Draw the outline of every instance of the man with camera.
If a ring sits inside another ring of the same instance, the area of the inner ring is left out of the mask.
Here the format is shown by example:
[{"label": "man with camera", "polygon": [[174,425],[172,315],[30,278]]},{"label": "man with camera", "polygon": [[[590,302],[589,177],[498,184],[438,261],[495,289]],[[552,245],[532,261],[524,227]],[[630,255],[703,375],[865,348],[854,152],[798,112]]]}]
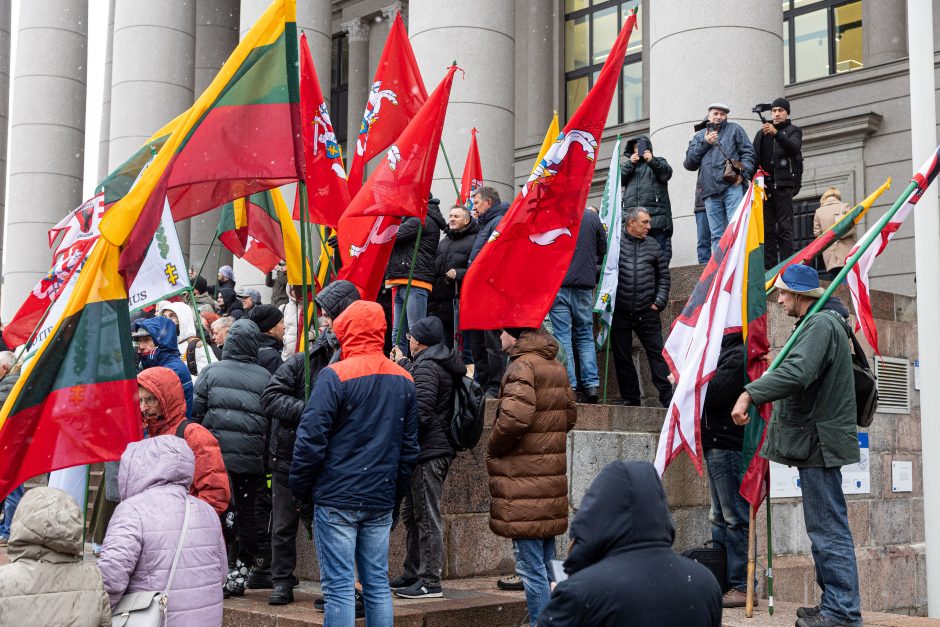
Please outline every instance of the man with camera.
[{"label": "man with camera", "polygon": [[[764,205],[765,245],[765,268],[770,269],[793,254],[793,211],[792,200],[801,187],[803,160],[801,152],[802,130],[789,120],[790,104],[785,98],[779,97],[770,104],[758,104],[752,110],[759,115],[763,123],[753,140],[757,163],[768,175],[765,181],[767,199]],[[766,111],[771,111],[773,121],[767,121],[761,114]]]},{"label": "man with camera", "polygon": [[696,127],[697,131],[690,142],[683,165],[689,171],[700,171],[700,180],[706,213],[711,233],[711,244],[714,251],[744,194],[744,187],[755,171],[755,155],[753,147],[742,126],[726,120],[731,108],[727,105],[717,102],[709,105],[707,121],[704,128]]}]

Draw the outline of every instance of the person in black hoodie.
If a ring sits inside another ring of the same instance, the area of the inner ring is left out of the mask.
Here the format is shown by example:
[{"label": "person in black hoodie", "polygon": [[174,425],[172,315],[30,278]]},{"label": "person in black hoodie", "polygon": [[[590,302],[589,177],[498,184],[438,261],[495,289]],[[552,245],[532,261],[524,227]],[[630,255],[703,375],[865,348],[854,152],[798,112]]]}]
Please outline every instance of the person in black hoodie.
[{"label": "person in black hoodie", "polygon": [[[426,317],[429,296],[433,288],[435,261],[441,232],[447,227],[439,208],[440,200],[431,196],[428,201],[427,215],[418,245],[418,251],[412,275],[411,285],[406,308],[404,303],[410,269],[421,222],[418,217],[408,217],[402,220],[395,241],[385,275],[385,288],[394,288],[392,342],[393,346],[397,345],[403,354],[407,354],[408,342],[404,336],[411,327],[413,322]],[[401,337],[395,336],[399,331],[399,321],[403,308],[405,317],[401,327]]]},{"label": "person in black hoodie", "polygon": [[[470,344],[475,368],[474,376],[484,389],[488,398],[497,398],[502,378],[506,368],[506,358],[503,353],[499,330],[467,330],[465,335]],[[483,248],[509,208],[509,203],[501,202],[498,192],[493,187],[481,187],[472,194],[473,209],[478,218],[479,230],[474,240],[468,261],[468,267],[472,264]]]},{"label": "person in black hoodie", "polygon": [[570,527],[571,546],[563,568],[570,578],[558,584],[537,622],[538,627],[589,625],[595,627],[718,627],[721,622],[721,592],[715,578],[707,568],[672,551],[675,529],[660,479],[651,463],[616,461],[606,466],[588,489]]},{"label": "person in black hoodie", "polygon": [[447,433],[454,408],[454,380],[465,375],[466,367],[455,350],[444,345],[444,329],[441,320],[431,315],[412,324],[409,340],[414,361],[403,359],[398,363],[411,373],[416,387],[418,410],[418,442],[420,450],[417,464],[411,477],[411,490],[405,494],[401,504],[401,518],[405,525],[407,554],[403,566],[403,574],[389,583],[397,596],[405,598],[442,598],[441,577],[444,555],[443,530],[440,505],[444,481],[455,452]]},{"label": "person in black hoodie", "polygon": [[469,258],[479,226],[473,219],[469,209],[462,205],[454,205],[449,212],[445,236],[439,241],[435,263],[433,288],[428,305],[428,314],[438,317],[444,325],[444,342],[448,348],[453,347],[456,332],[454,312],[456,301],[459,297],[459,288],[468,267]]},{"label": "person in black hoodie", "polygon": [[668,183],[674,171],[665,158],[653,155],[653,146],[648,136],[642,135],[628,141],[624,153],[627,159],[622,167],[623,207],[642,207],[647,210],[651,218],[651,227],[649,235],[659,242],[668,265],[672,255],[671,237],[673,233],[673,225],[670,198],[668,191]]},{"label": "person in black hoodie", "polygon": [[[293,602],[293,588],[299,582],[293,573],[296,565],[296,536],[301,514],[295,509],[288,483],[288,477],[292,460],[297,427],[306,404],[305,395],[304,353],[292,354],[275,373],[265,389],[261,399],[262,408],[271,424],[271,436],[269,442],[270,463],[273,470],[272,482],[273,502],[272,531],[272,569],[273,589],[269,599],[270,605],[283,605]],[[312,389],[318,374],[331,363],[339,360],[339,343],[332,329],[332,321],[361,296],[350,281],[337,280],[326,286],[314,299],[319,309],[320,334],[310,347],[310,384]]]},{"label": "person in black hoodie", "polygon": [[219,295],[217,300],[221,316],[229,316],[236,320],[241,319],[245,314],[241,301],[236,295],[236,289],[225,287],[219,289]]},{"label": "person in black hoodie", "polygon": [[284,346],[283,341],[285,330],[284,315],[279,308],[271,304],[261,304],[253,307],[248,311],[246,318],[256,323],[260,331],[257,363],[266,369],[273,375],[283,363],[282,354]]}]

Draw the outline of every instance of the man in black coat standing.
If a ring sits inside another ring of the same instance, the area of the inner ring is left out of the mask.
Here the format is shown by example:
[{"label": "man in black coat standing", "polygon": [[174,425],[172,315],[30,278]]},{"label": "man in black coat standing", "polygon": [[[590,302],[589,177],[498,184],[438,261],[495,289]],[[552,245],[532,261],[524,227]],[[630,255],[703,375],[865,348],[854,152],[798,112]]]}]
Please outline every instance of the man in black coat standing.
[{"label": "man in black coat standing", "polygon": [[468,208],[463,205],[454,205],[449,212],[445,235],[438,244],[437,254],[435,263],[433,288],[428,305],[428,314],[439,317],[444,326],[444,342],[449,348],[454,346],[454,336],[458,333],[454,323],[456,301],[459,297],[460,285],[467,270],[470,255],[479,226],[472,217]]},{"label": "man in black coat standing", "polygon": [[765,248],[765,268],[770,269],[793,254],[793,197],[800,191],[803,168],[802,147],[802,130],[789,120],[790,103],[783,97],[774,100],[771,106],[772,122],[765,122],[755,136],[753,142],[758,164],[768,175],[765,181],[767,200],[764,204]]},{"label": "man in black coat standing", "polygon": [[705,567],[672,551],[675,529],[660,479],[651,463],[616,461],[605,467],[587,490],[569,531],[571,545],[563,568],[570,578],[558,584],[537,622],[538,627],[563,627],[585,625],[596,627],[717,627],[721,624],[721,591],[712,573]]},{"label": "man in black coat standing", "polygon": [[649,235],[659,243],[663,251],[667,263],[671,260],[672,254],[671,237],[673,233],[673,224],[670,199],[668,191],[668,183],[674,171],[665,158],[653,155],[653,146],[648,136],[642,135],[628,141],[624,153],[628,159],[621,168],[623,191],[623,207],[642,207],[647,210],[651,218],[651,227]]},{"label": "man in black coat standing", "polygon": [[638,377],[632,358],[632,334],[636,334],[646,352],[654,385],[659,393],[659,399],[663,407],[667,407],[672,397],[672,387],[668,379],[669,369],[662,355],[663,345],[661,314],[667,303],[670,286],[669,268],[658,243],[647,235],[650,229],[650,217],[644,208],[634,207],[626,210],[624,214],[625,232],[621,240],[618,284],[611,333],[611,339],[620,396],[624,405],[640,406],[641,397]]},{"label": "man in black coat standing", "polygon": [[411,330],[409,342],[414,361],[402,360],[398,363],[412,374],[416,389],[418,410],[418,442],[420,450],[418,461],[411,478],[411,490],[405,494],[401,504],[401,519],[405,524],[407,553],[403,567],[403,574],[389,583],[397,596],[404,598],[442,598],[441,577],[444,556],[443,529],[441,517],[441,499],[444,481],[455,452],[448,435],[448,430],[454,409],[454,381],[465,375],[466,367],[456,351],[443,343],[445,333],[441,320],[432,316],[415,322]]}]

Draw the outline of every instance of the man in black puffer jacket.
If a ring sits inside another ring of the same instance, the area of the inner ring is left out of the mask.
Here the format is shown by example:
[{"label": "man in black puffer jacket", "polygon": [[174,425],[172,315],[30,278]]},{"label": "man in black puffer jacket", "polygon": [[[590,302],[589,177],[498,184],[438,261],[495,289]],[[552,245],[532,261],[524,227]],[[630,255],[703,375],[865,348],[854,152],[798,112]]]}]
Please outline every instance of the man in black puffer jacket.
[{"label": "man in black puffer jacket", "polygon": [[[293,602],[293,587],[299,582],[293,574],[296,564],[296,537],[300,515],[294,506],[288,483],[288,477],[292,460],[297,427],[306,404],[305,391],[304,356],[302,352],[290,356],[275,373],[264,391],[261,401],[266,416],[271,422],[271,435],[269,449],[271,455],[273,504],[272,531],[272,567],[273,589],[268,602],[273,605],[282,605]],[[332,322],[353,302],[359,300],[359,292],[350,281],[338,280],[326,286],[315,298],[319,311],[320,334],[310,347],[310,378],[311,390],[319,373],[331,363],[339,360],[339,343],[332,329]]]},{"label": "man in black puffer jacket", "polygon": [[632,333],[636,334],[646,352],[654,385],[659,393],[659,400],[666,408],[672,396],[672,387],[668,379],[669,369],[662,355],[663,346],[661,314],[667,303],[670,286],[669,268],[658,242],[647,236],[650,228],[650,216],[645,209],[634,207],[624,211],[625,232],[621,240],[618,283],[611,335],[618,385],[623,404],[639,406],[641,398],[638,376],[632,360]]},{"label": "man in black puffer jacket", "polygon": [[385,288],[394,288],[392,344],[398,346],[402,352],[407,354],[408,343],[405,337],[413,322],[426,317],[429,296],[433,288],[435,261],[441,232],[447,227],[439,208],[440,200],[431,196],[428,201],[427,217],[424,223],[418,248],[404,320],[401,326],[401,337],[396,338],[399,328],[398,320],[402,313],[407,283],[419,230],[421,223],[419,218],[411,217],[403,219],[397,234],[386,272]]},{"label": "man in black puffer jacket", "polygon": [[459,287],[469,265],[469,258],[479,226],[473,219],[468,209],[462,205],[454,205],[450,210],[444,238],[439,242],[435,264],[433,288],[428,305],[428,314],[439,317],[444,327],[444,341],[448,348],[453,347],[456,330],[454,326],[454,313],[455,299],[459,297]]},{"label": "man in black puffer jacket", "polygon": [[418,441],[420,452],[417,464],[411,477],[411,491],[405,494],[401,504],[401,518],[405,525],[407,554],[403,566],[403,574],[389,584],[397,596],[405,598],[437,598],[442,596],[441,577],[444,556],[443,533],[440,505],[444,481],[455,452],[447,434],[454,407],[454,380],[466,374],[466,367],[455,351],[444,344],[444,329],[440,320],[432,316],[417,321],[412,326],[409,340],[414,362],[404,359],[398,363],[411,373],[416,389],[418,412]]},{"label": "man in black puffer jacket", "polygon": [[588,489],[568,531],[572,542],[563,568],[570,578],[558,584],[537,622],[538,627],[564,627],[586,625],[594,627],[718,627],[721,623],[721,590],[708,568],[673,551],[675,528],[660,479],[651,463],[616,461],[606,466]]},{"label": "man in black puffer jacket", "polygon": [[237,538],[237,562],[226,584],[226,592],[237,596],[244,593],[245,579],[257,552],[260,533],[256,513],[257,493],[263,489],[265,474],[263,456],[267,422],[261,407],[261,398],[271,374],[256,363],[260,331],[254,322],[242,318],[233,324],[224,344],[221,360],[206,366],[198,378],[195,389],[192,413],[194,421],[206,427],[217,439],[231,480],[236,514],[235,523]]},{"label": "man in black puffer jacket", "polygon": [[[668,190],[668,182],[674,172],[664,157],[654,156],[652,144],[648,136],[642,135],[628,141],[624,153],[627,159],[621,169],[623,190],[623,207],[642,207],[647,210],[651,218],[651,227],[649,235],[659,243],[668,264],[672,256],[671,237],[673,233],[673,225],[670,200]],[[646,143],[642,154],[639,150],[640,145]]]}]

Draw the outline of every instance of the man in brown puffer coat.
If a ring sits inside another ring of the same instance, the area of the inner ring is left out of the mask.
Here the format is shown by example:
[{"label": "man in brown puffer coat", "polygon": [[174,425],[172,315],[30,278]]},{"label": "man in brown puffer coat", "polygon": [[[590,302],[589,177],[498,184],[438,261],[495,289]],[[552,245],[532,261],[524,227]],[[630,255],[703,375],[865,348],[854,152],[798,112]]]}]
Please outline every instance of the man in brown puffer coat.
[{"label": "man in brown puffer coat", "polygon": [[549,561],[555,556],[555,536],[565,532],[568,525],[568,484],[566,472],[566,433],[574,427],[576,419],[575,395],[570,386],[565,366],[555,359],[559,349],[556,341],[543,329],[509,328],[502,331],[502,350],[509,355],[510,361],[502,380],[496,418],[488,441],[487,462],[491,498],[490,527],[495,534],[512,539],[517,573],[524,585],[530,621],[534,624],[550,597],[550,576]]}]

